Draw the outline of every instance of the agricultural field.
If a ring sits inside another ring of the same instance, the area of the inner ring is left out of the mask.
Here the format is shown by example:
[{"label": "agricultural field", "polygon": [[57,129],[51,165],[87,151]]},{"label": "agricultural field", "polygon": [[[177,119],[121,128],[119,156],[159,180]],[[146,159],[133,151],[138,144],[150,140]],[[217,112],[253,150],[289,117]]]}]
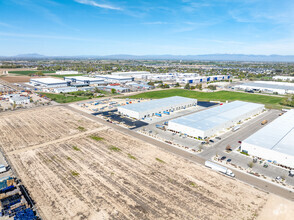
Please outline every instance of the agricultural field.
[{"label": "agricultural field", "polygon": [[165,90],[146,92],[128,97],[131,98],[155,98],[153,99],[164,98],[174,96],[181,96],[191,98],[195,98],[201,101],[232,101],[237,100],[258,103],[265,104],[269,108],[282,108],[280,102],[284,99],[281,97],[271,96],[267,95],[253,94],[238,92],[224,91],[212,92],[208,93],[181,89],[169,89]]},{"label": "agricultural field", "polygon": [[55,71],[45,71],[29,70],[26,70],[22,71],[9,71],[9,74],[25,75],[26,75],[28,76],[33,74],[36,73],[40,72],[44,74],[49,73],[55,73]]},{"label": "agricultural field", "polygon": [[63,108],[55,106],[49,107],[41,107],[36,109],[32,109],[24,111],[9,112],[1,113],[0,120],[0,147],[8,152],[44,143],[72,135],[79,134],[83,130],[93,129],[100,127],[97,123],[90,121],[82,116]]},{"label": "agricultural field", "polygon": [[41,110],[37,109],[4,115],[0,119],[1,148],[5,151],[24,184],[37,204],[43,219],[237,219],[253,219],[260,213],[268,198],[267,194],[235,180],[226,177],[174,155],[165,152],[156,147],[85,118],[62,107],[46,107]]},{"label": "agricultural field", "polygon": [[22,75],[24,76],[4,76],[0,77],[0,79],[1,79],[7,82],[12,83],[17,83],[28,82],[30,81],[30,77],[28,76]]}]

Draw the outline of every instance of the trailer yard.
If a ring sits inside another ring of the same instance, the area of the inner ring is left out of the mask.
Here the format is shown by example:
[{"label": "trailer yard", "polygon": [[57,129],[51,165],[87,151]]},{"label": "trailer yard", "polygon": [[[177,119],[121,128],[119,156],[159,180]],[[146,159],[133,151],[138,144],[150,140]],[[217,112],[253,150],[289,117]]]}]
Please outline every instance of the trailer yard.
[{"label": "trailer yard", "polygon": [[15,112],[14,114],[4,113],[0,118],[0,132],[1,148],[7,155],[12,166],[16,171],[38,206],[42,219],[205,219],[235,219],[237,215],[239,219],[255,219],[272,196],[234,179],[226,177],[194,163],[188,161],[179,156],[166,152],[155,146],[88,119],[79,114],[60,106],[50,106],[42,108]]}]

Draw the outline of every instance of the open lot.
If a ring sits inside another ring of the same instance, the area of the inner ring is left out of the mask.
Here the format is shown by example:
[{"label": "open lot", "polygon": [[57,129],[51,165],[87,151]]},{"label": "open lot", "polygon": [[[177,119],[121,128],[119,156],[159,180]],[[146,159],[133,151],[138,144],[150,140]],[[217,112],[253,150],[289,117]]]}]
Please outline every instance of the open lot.
[{"label": "open lot", "polygon": [[226,91],[210,92],[210,93],[179,89],[168,89],[170,90],[154,91],[142,93],[132,96],[128,97],[131,98],[162,98],[174,96],[181,96],[191,98],[195,98],[199,100],[200,101],[212,101],[216,100],[223,101],[232,101],[236,100],[245,101],[264,104],[269,108],[283,108],[280,104],[281,100],[283,99],[282,97],[278,97],[270,96],[266,95],[252,94],[237,92]]},{"label": "open lot", "polygon": [[0,147],[6,152],[12,151],[40,144],[67,136],[76,134],[80,132],[81,128],[87,128],[92,129],[100,126],[95,123],[90,121],[79,115],[60,107],[41,107],[37,109],[32,109],[24,111],[11,112],[1,113],[0,120]]},{"label": "open lot", "polygon": [[[257,217],[271,196],[246,184],[219,174],[201,166],[188,161],[179,156],[166,152],[155,146],[88,119],[63,107],[54,106],[40,109],[22,111],[11,115],[5,113],[0,119],[1,148],[5,151],[24,184],[27,187],[45,219],[237,219],[253,219]],[[289,208],[294,208],[291,203]]]}]

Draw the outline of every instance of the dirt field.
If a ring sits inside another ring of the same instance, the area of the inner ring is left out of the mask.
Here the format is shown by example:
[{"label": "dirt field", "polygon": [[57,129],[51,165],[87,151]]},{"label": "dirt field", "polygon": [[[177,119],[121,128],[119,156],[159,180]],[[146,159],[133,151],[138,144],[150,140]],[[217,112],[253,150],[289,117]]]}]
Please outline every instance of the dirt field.
[{"label": "dirt field", "polygon": [[19,75],[21,76],[5,76],[1,77],[1,79],[7,82],[12,83],[17,83],[28,82],[30,81],[30,77],[28,76],[23,76]]},{"label": "dirt field", "polygon": [[[261,212],[268,199],[269,195],[233,179],[221,175],[210,170],[163,151],[154,146],[133,138],[91,121],[60,107],[48,107],[41,111],[37,109],[0,117],[0,124],[1,146],[8,154],[9,158],[40,209],[44,219],[180,219],[255,219]],[[86,129],[82,132],[76,128],[82,126]]]},{"label": "dirt field", "polygon": [[52,107],[41,108],[24,111],[7,112],[0,115],[0,147],[4,149],[7,152],[17,150],[23,148],[40,144],[61,138],[80,133],[80,127],[91,129],[100,127],[97,123],[90,121],[82,116],[60,107]]}]

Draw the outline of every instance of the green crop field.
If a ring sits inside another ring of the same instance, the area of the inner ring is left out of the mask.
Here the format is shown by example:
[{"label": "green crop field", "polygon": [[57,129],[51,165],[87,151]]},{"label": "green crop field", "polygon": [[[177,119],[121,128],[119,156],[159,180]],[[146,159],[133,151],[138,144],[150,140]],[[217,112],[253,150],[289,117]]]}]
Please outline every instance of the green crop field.
[{"label": "green crop field", "polygon": [[34,73],[41,72],[45,74],[48,73],[55,73],[55,71],[9,71],[9,73],[17,74],[22,75],[30,75]]},{"label": "green crop field", "polygon": [[40,93],[40,94],[44,95],[54,101],[60,103],[68,103],[72,102],[81,101],[89,99],[89,97],[84,96],[80,97],[82,96],[76,96],[64,94],[60,94],[44,93]]},{"label": "green crop field", "polygon": [[168,97],[175,96],[181,96],[185,97],[198,99],[200,101],[232,101],[237,100],[264,104],[269,108],[277,108],[279,109],[284,107],[280,105],[280,103],[283,98],[274,96],[256,94],[236,92],[225,91],[213,92],[210,93],[179,89],[168,89],[170,90],[155,91],[147,92],[128,97],[129,98],[150,98],[155,99]]}]

